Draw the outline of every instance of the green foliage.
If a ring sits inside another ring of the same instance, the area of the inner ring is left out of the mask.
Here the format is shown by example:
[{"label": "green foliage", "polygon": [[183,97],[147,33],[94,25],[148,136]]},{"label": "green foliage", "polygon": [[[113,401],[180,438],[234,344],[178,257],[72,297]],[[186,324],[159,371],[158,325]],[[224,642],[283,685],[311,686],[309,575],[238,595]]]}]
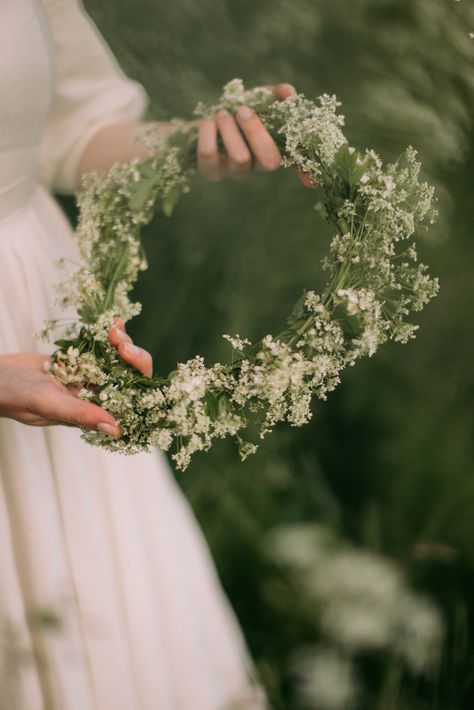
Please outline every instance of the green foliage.
[{"label": "green foliage", "polygon": [[[198,100],[212,101],[221,85],[237,74],[250,86],[288,80],[309,96],[335,92],[343,103],[352,145],[373,145],[385,158],[394,159],[402,146],[412,142],[439,188],[441,217],[437,241],[426,241],[422,256],[440,276],[441,294],[423,316],[419,339],[404,349],[389,346],[383,354],[352,369],[337,392],[315,412],[313,424],[304,430],[281,431],[243,465],[226,442],[194,463],[180,481],[194,507],[212,547],[222,579],[240,619],[275,708],[296,708],[288,667],[292,651],[315,638],[310,630],[312,612],[266,555],[261,542],[266,531],[283,522],[319,521],[351,540],[399,559],[416,585],[442,607],[448,630],[439,674],[435,680],[418,683],[395,667],[364,669],[372,693],[363,709],[463,710],[474,706],[473,664],[474,510],[473,333],[470,321],[473,297],[472,181],[473,49],[474,8],[469,0],[261,0],[236,3],[229,0],[180,0],[170,3],[85,0],[127,72],[144,83],[150,93],[152,118],[187,117]],[[159,215],[149,229],[146,244],[150,265],[136,294],[144,308],[132,335],[153,350],[160,371],[170,371],[176,362],[199,352],[211,361],[222,358],[226,345],[215,337],[219,332],[238,332],[251,339],[278,328],[280,314],[289,311],[303,283],[312,284],[329,235],[308,207],[314,199],[289,172],[269,175],[257,174],[245,182],[211,185],[198,180],[170,221]]]},{"label": "green foliage", "polygon": [[130,208],[135,211],[139,211],[143,209],[149,200],[157,181],[156,171],[153,170],[151,165],[145,162],[137,168],[140,178],[130,190],[130,196],[129,200]]},{"label": "green foliage", "polygon": [[336,156],[334,167],[336,173],[347,187],[347,199],[352,199],[354,194],[354,187],[358,184],[366,169],[366,162],[359,153],[346,144],[341,146]]}]

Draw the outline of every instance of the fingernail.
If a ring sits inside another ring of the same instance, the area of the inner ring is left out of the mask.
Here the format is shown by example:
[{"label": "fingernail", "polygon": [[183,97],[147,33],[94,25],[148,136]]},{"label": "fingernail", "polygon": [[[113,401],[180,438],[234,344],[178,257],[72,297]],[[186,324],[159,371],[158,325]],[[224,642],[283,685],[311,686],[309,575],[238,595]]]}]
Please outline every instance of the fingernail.
[{"label": "fingernail", "polygon": [[130,343],[128,343],[124,345],[124,350],[127,354],[132,355],[138,355],[140,351],[142,349]]},{"label": "fingernail", "polygon": [[218,117],[225,117],[231,115],[228,113],[230,112],[225,109],[220,109],[217,114]]},{"label": "fingernail", "polygon": [[99,423],[97,426],[97,430],[103,433],[112,438],[119,438],[120,434],[118,427],[107,423]]},{"label": "fingernail", "polygon": [[237,108],[237,113],[238,117],[244,120],[248,120],[253,114],[253,110],[246,106],[239,106],[238,110]]}]

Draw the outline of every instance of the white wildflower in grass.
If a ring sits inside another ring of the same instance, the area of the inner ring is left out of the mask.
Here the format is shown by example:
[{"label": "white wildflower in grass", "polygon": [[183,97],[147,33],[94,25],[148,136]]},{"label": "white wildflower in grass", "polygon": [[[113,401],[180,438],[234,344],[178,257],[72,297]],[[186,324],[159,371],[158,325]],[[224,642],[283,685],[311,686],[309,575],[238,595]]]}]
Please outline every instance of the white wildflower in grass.
[{"label": "white wildflower in grass", "polygon": [[283,525],[269,532],[264,544],[272,559],[282,566],[288,579],[301,596],[300,602],[304,608],[311,610],[308,621],[320,640],[320,645],[301,649],[302,654],[295,653],[293,671],[298,680],[301,697],[312,707],[345,710],[355,704],[361,685],[358,681],[357,665],[359,660],[374,654],[404,668],[411,676],[434,672],[439,661],[443,637],[443,625],[439,612],[427,598],[410,588],[402,570],[394,561],[362,548],[356,548],[334,537],[328,528],[315,524],[300,523]]},{"label": "white wildflower in grass", "polygon": [[163,450],[174,449],[173,457],[178,468],[185,469],[195,452],[208,450],[216,438],[235,435],[242,459],[257,449],[256,443],[247,442],[245,432],[251,422],[262,438],[282,420],[299,427],[310,419],[312,397],[324,400],[340,381],[342,370],[364,355],[372,356],[387,339],[404,342],[414,336],[416,326],[408,321],[411,312],[420,310],[437,293],[438,283],[418,261],[413,236],[434,218],[432,187],[419,180],[420,166],[412,147],[395,163],[385,167],[375,151],[358,152],[347,144],[336,97],[324,95],[315,103],[300,94],[279,102],[269,89],[246,90],[240,79],[227,84],[216,106],[196,108],[198,116],[211,115],[222,107],[234,112],[243,102],[255,109],[281,150],[284,166],[298,165],[317,181],[319,188],[318,206],[334,230],[328,256],[322,261],[330,279],[321,295],[305,291],[287,321],[287,328],[276,336],[267,335],[255,344],[237,335],[225,335],[233,350],[231,364],[207,366],[199,356],[179,365],[169,376],[147,378],[122,362],[108,340],[108,332],[116,315],[127,321],[140,311],[140,304],[130,301],[129,294],[138,277],[147,264],[140,237],[141,228],[149,222],[158,207],[169,216],[181,195],[189,190],[189,178],[195,167],[197,128],[174,120],[174,131],[166,137],[155,123],[138,130],[137,138],[149,148],[152,158],[114,166],[106,176],[88,174],[78,195],[79,215],[77,234],[82,261],[77,270],[58,288],[58,305],[76,310],[78,319],[61,327],[57,321],[46,323],[40,337],[49,338],[52,331],[64,327],[48,370],[63,382],[83,386],[80,395],[103,406],[118,419],[124,435],[115,441],[96,431],[82,430],[84,440],[114,451],[133,453],[157,446]]},{"label": "white wildflower in grass", "polygon": [[305,707],[321,710],[349,710],[356,707],[359,692],[352,661],[334,649],[321,647],[308,647],[295,653],[292,660],[292,670],[298,685],[298,698],[303,702]]}]

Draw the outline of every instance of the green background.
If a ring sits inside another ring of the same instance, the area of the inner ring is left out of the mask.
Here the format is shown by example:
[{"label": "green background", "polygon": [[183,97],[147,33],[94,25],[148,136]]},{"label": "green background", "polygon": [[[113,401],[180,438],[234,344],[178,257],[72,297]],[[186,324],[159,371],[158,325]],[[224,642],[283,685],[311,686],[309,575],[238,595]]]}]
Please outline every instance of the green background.
[{"label": "green background", "polygon": [[[143,83],[150,97],[150,118],[190,117],[197,101],[213,102],[224,83],[238,75],[248,86],[290,82],[312,99],[324,92],[335,93],[343,103],[348,138],[357,148],[373,147],[385,158],[395,158],[409,142],[419,150],[427,178],[438,186],[440,219],[420,246],[421,257],[440,278],[441,293],[419,318],[420,335],[406,346],[391,345],[344,374],[343,383],[327,402],[315,405],[312,423],[298,430],[283,426],[263,443],[257,455],[240,464],[233,442],[217,443],[209,454],[197,456],[188,470],[176,476],[193,506],[212,549],[222,579],[275,708],[299,708],[288,672],[290,653],[311,638],[308,610],[282,585],[278,596],[269,592],[279,581],[279,572],[261,547],[266,531],[284,522],[319,521],[346,539],[394,558],[403,565],[413,585],[429,594],[442,610],[447,630],[440,673],[422,682],[404,676],[390,697],[383,693],[385,672],[373,669],[366,678],[369,689],[364,708],[436,708],[444,710],[474,707],[473,613],[474,609],[473,330],[474,265],[473,210],[473,49],[474,12],[471,0],[188,0],[86,1],[86,5],[126,72]],[[136,292],[144,311],[129,327],[136,340],[154,352],[156,370],[165,373],[196,353],[210,361],[227,358],[228,348],[220,334],[237,332],[251,339],[279,329],[303,287],[318,290],[324,282],[319,263],[328,246],[328,232],[314,210],[315,193],[302,187],[290,170],[271,174],[255,174],[245,181],[210,184],[198,177],[170,220],[158,215],[144,236],[150,267],[141,278]],[[426,542],[422,558],[413,551]]]}]

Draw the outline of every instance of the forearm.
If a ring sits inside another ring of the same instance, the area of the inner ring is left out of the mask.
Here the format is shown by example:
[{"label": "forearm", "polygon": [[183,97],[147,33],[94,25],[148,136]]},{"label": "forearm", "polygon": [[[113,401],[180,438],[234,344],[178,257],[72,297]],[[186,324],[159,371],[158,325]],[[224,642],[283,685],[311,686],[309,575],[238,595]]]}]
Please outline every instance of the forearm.
[{"label": "forearm", "polygon": [[[219,180],[226,176],[239,178],[251,169],[253,163],[262,170],[275,171],[281,163],[281,157],[278,147],[256,114],[242,105],[233,117],[228,111],[221,112],[214,118],[189,121],[184,125],[189,128],[198,127],[197,161],[197,170],[211,181]],[[78,170],[78,185],[84,174],[92,171],[107,172],[113,164],[126,162],[135,158],[146,160],[150,154],[144,146],[133,141],[135,129],[146,124],[131,122],[105,126],[96,133],[86,146],[82,154]],[[279,100],[285,100],[296,93],[294,88],[287,84],[281,84],[272,88]],[[158,124],[160,132],[165,136],[176,129],[172,123],[163,122]],[[296,169],[301,180],[307,187],[314,187],[314,182],[300,170]]]},{"label": "forearm", "polygon": [[[147,124],[133,122],[129,123],[109,125],[99,129],[86,146],[80,159],[78,171],[78,184],[85,173],[94,171],[99,172],[107,172],[113,164],[126,162],[136,158],[146,160],[149,156],[149,151],[141,144],[133,141],[134,132],[139,127]],[[163,122],[159,128],[165,135],[172,130],[171,124]]]}]

